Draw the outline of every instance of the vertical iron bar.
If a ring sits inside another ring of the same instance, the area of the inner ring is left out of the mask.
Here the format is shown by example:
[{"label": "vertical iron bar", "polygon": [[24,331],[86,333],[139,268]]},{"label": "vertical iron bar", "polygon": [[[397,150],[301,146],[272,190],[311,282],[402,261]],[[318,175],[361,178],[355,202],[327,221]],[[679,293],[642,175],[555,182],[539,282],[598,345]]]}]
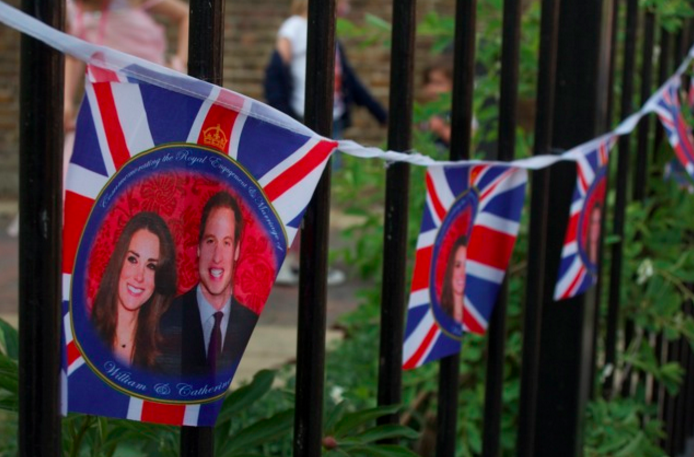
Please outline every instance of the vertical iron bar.
[{"label": "vertical iron bar", "polygon": [[[639,122],[637,134],[637,147],[636,164],[632,190],[632,197],[634,201],[643,201],[646,195],[647,182],[648,148],[648,142],[651,120],[651,116],[646,116]],[[653,58],[655,39],[655,14],[647,10],[645,14],[644,25],[644,36],[642,54],[642,65],[640,75],[641,82],[640,103],[645,103],[652,94],[653,78]],[[630,333],[633,335],[633,328]],[[628,343],[624,346],[628,347]]]},{"label": "vertical iron bar", "polygon": [[[607,55],[605,88],[603,90],[605,99],[604,114],[605,123],[603,129],[607,131],[612,130],[612,121],[614,106],[614,89],[616,58],[616,42],[619,20],[619,6],[620,0],[612,0],[611,8],[604,8],[604,22],[610,25],[606,31],[608,38],[608,52],[602,52]],[[591,346],[591,354],[589,394],[589,399],[595,399],[597,386],[596,377],[598,349],[598,337],[600,329],[603,289],[603,263],[605,256],[604,244],[601,237],[598,248],[598,255],[595,287],[588,299],[595,301],[595,311],[593,317],[593,328]],[[600,219],[600,233],[604,234],[606,229],[605,216]],[[608,172],[605,180],[606,192],[610,192],[611,180]]]},{"label": "vertical iron bar", "polygon": [[225,10],[225,0],[190,0],[190,12],[189,25],[190,29],[189,40],[189,48],[188,71],[191,76],[219,85],[223,83],[224,22]]},{"label": "vertical iron bar", "polygon": [[610,52],[608,76],[608,88],[607,111],[605,130],[610,131],[612,128],[614,113],[614,99],[615,73],[617,54],[617,40],[619,21],[620,0],[615,0],[613,3],[611,22],[610,44]]},{"label": "vertical iron bar", "polygon": [[683,48],[683,40],[685,36],[684,30],[680,29],[677,34],[673,38],[673,65],[679,65],[683,56],[682,54]]},{"label": "vertical iron bar", "polygon": [[[520,0],[505,0],[503,8],[503,25],[501,67],[497,160],[510,161],[514,158],[516,137],[520,39],[522,13]],[[506,327],[506,316],[508,301],[508,277],[503,283],[489,323],[485,396],[483,447],[482,455],[486,457],[495,457],[501,455],[500,435],[503,401],[504,368]]]},{"label": "vertical iron bar", "polygon": [[[694,405],[694,352],[687,341],[687,345],[689,353],[689,359],[687,365],[685,368],[687,373],[684,384],[688,393],[685,405],[686,413],[685,411],[684,429],[687,439],[694,437],[694,407],[691,406]],[[692,301],[688,301],[685,305],[685,313],[689,316],[694,316],[694,304]]]},{"label": "vertical iron bar", "polygon": [[[225,2],[221,0],[190,0],[190,23],[188,73],[192,76],[222,86],[223,78],[223,48],[224,8]],[[181,429],[180,446],[181,457],[211,457],[214,453],[213,427],[195,427],[183,426]]]},{"label": "vertical iron bar", "polygon": [[[584,416],[591,382],[590,373],[594,326],[595,300],[580,296],[558,302],[553,300],[554,291],[559,267],[571,197],[575,184],[576,164],[560,163],[550,167],[549,207],[554,211],[547,229],[545,267],[541,273],[546,276],[544,284],[538,386],[536,421],[534,436],[534,457],[578,456],[583,454],[582,440]],[[580,0],[564,0],[561,5],[556,73],[555,103],[563,108],[554,112],[552,142],[556,147],[569,148],[593,138],[605,126],[607,72],[609,61],[609,36],[604,35],[610,28],[604,26],[604,19],[609,17],[610,2],[587,2]]]},{"label": "vertical iron bar", "polygon": [[[637,133],[637,152],[635,162],[635,170],[632,183],[632,201],[642,202],[646,196],[648,173],[649,135],[652,116],[645,116],[639,123]],[[655,38],[655,14],[646,10],[644,20],[644,36],[642,46],[642,59],[640,75],[641,84],[640,97],[640,102],[643,106],[651,95],[653,80],[653,57]],[[635,335],[635,325],[631,319],[626,319],[624,330],[624,350],[627,351]],[[631,392],[633,373],[629,373],[622,379],[621,392],[622,396],[628,397]]]},{"label": "vertical iron bar", "polygon": [[[473,101],[476,17],[477,0],[456,0],[456,6],[454,48],[454,72],[452,100],[450,158],[454,160],[468,159],[470,155],[473,117],[472,109]],[[460,353],[441,359],[440,364],[438,398],[436,452],[437,457],[451,457],[455,455],[457,428]]]},{"label": "vertical iron bar", "polygon": [[[660,32],[660,48],[658,74],[658,86],[662,85],[670,75],[671,34],[668,31],[661,27]],[[659,150],[663,142],[664,136],[664,130],[660,122],[656,122],[656,127],[654,140],[653,157],[652,159],[655,164],[660,156]]]},{"label": "vertical iron bar", "polygon": [[[384,226],[384,243],[383,258],[388,260],[384,262],[383,270],[379,369],[378,392],[378,405],[399,404],[402,400],[402,346],[404,330],[404,313],[406,302],[405,284],[407,252],[409,180],[410,166],[404,163],[394,163],[389,166],[386,175],[386,196]],[[406,151],[411,149],[414,78],[414,41],[416,21],[416,0],[404,0],[393,3],[393,22],[391,55],[388,139],[388,149],[398,151]],[[379,417],[379,425],[399,423],[399,414]]]},{"label": "vertical iron bar", "polygon": [[[623,250],[623,241],[625,221],[631,140],[630,136],[624,135],[619,140],[617,159],[616,196],[613,218],[613,228],[612,232],[618,240],[611,245],[611,261],[605,349],[605,368],[608,372],[603,383],[603,398],[608,399],[612,397],[614,389],[614,371],[616,363],[617,330],[619,319]],[[638,25],[638,0],[627,0],[625,48],[624,53],[621,103],[620,112],[621,118],[626,119],[633,111],[634,76],[636,56],[636,45]]]},{"label": "vertical iron bar", "polygon": [[[521,382],[520,389],[520,418],[517,439],[517,456],[522,457],[534,457],[534,444],[537,404],[537,388],[539,373],[540,335],[542,320],[542,304],[544,300],[544,278],[547,237],[547,225],[550,217],[549,206],[549,169],[533,171],[531,191],[528,268],[524,311]],[[534,155],[550,154],[551,149],[552,122],[554,115],[554,89],[556,78],[556,65],[560,0],[542,0],[542,7],[538,75]]]},{"label": "vertical iron bar", "polygon": [[[61,456],[60,381],[60,334],[62,201],[63,103],[64,60],[61,53],[23,34],[21,40],[20,84],[20,146],[20,195],[19,204],[21,217],[19,247],[19,427],[19,456],[24,457]],[[58,29],[64,29],[64,3],[47,0],[23,0],[21,4],[23,11]]]},{"label": "vertical iron bar", "polygon": [[[665,29],[661,27],[660,32],[660,49],[658,73],[658,86],[662,85],[670,75],[671,35]],[[671,448],[671,443],[670,430],[671,424],[665,419],[671,416],[672,400],[671,396],[666,394],[666,391],[655,378],[653,382],[654,403],[662,405],[662,417],[665,421],[665,426],[668,436],[663,440],[665,448]],[[660,149],[663,143],[664,137],[664,130],[661,122],[656,122],[656,128],[654,137],[653,154],[652,163],[658,162],[660,155]],[[663,350],[658,351],[658,363],[664,363],[667,361],[667,354],[670,350],[670,345],[666,340],[663,334],[661,333],[656,336],[657,346]],[[656,176],[662,176],[662,172],[656,168]]]},{"label": "vertical iron bar", "polygon": [[[327,255],[328,251],[331,167],[330,162],[324,172],[304,216],[301,235],[298,328],[294,443],[294,457],[317,457],[321,455],[323,402],[325,375],[325,346],[327,291]],[[336,17],[335,0],[309,0],[308,18],[305,125],[327,138],[332,136],[335,53],[335,21]]]}]

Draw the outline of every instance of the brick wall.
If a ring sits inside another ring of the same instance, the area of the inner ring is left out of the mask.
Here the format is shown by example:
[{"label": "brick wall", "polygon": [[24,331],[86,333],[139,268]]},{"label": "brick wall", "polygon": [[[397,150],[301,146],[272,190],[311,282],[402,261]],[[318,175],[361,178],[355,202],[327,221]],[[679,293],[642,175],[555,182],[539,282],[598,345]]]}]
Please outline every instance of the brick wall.
[{"label": "brick wall", "polygon": [[[15,196],[18,188],[18,128],[19,96],[19,48],[20,34],[12,29],[5,26],[0,26],[0,197]],[[19,0],[11,0],[6,2],[14,6],[19,5]]]},{"label": "brick wall", "polygon": [[[264,70],[275,43],[276,33],[281,23],[289,14],[290,0],[234,0],[226,3],[225,37],[224,86],[254,98],[262,100],[262,81]],[[16,198],[18,186],[18,84],[19,34],[4,26],[0,26],[0,199]],[[349,59],[362,80],[383,105],[387,107],[389,71],[389,49],[381,45],[361,47],[358,39],[350,39],[345,43]],[[386,131],[377,124],[365,110],[359,109],[354,114],[354,126],[345,133],[347,137],[369,144],[380,145],[385,141]],[[363,26],[365,12],[369,12],[390,22],[392,3],[381,0],[352,0],[352,10],[348,19]],[[452,14],[454,0],[419,0],[418,5],[419,17],[433,9],[441,13]],[[417,41],[417,69],[427,61],[426,43]],[[20,0],[10,0],[9,4],[18,5]],[[419,82],[419,70],[415,75]]]}]

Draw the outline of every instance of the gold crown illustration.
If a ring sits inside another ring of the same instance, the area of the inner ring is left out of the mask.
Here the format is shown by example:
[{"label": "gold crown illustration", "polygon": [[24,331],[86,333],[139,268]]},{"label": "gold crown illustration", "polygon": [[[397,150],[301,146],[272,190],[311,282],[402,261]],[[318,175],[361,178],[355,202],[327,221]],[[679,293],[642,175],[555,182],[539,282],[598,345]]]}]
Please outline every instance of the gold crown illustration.
[{"label": "gold crown illustration", "polygon": [[203,131],[203,142],[204,144],[218,149],[223,151],[225,148],[228,141],[227,136],[221,128],[219,123],[215,127],[210,127]]}]

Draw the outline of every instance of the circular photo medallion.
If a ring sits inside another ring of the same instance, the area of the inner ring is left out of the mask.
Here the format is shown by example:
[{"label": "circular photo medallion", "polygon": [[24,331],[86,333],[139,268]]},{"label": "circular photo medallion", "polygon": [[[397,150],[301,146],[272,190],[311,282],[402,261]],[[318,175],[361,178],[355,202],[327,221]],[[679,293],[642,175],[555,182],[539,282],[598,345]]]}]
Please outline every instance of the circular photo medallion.
[{"label": "circular photo medallion", "polygon": [[116,390],[141,398],[170,403],[201,403],[215,400],[226,392],[254,326],[267,298],[287,246],[284,228],[260,186],[243,167],[228,156],[207,148],[189,144],[169,144],[138,154],[123,166],[108,182],[94,203],[78,246],[70,290],[70,312],[76,345],[88,366],[103,380]]},{"label": "circular photo medallion", "polygon": [[605,169],[599,170],[592,184],[589,188],[586,195],[583,209],[579,215],[577,240],[578,244],[578,252],[583,263],[591,274],[597,274],[597,266],[599,251],[602,221],[606,191],[606,178]]},{"label": "circular photo medallion", "polygon": [[430,298],[431,308],[435,319],[442,331],[450,337],[458,340],[462,339],[463,333],[465,285],[467,277],[466,273],[467,251],[472,232],[475,217],[478,207],[478,192],[473,188],[460,196],[452,205],[438,231],[433,249],[430,276]]}]

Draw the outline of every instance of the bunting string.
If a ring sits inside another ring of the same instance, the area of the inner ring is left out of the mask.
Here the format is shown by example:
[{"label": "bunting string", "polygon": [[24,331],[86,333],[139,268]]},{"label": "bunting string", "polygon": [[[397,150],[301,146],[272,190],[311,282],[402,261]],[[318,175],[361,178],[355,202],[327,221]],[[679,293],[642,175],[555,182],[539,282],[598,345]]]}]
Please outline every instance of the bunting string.
[{"label": "bunting string", "polygon": [[[0,22],[21,32],[33,37],[58,50],[91,65],[122,73],[129,77],[205,101],[213,90],[219,90],[229,95],[216,100],[216,104],[302,135],[320,136],[296,120],[263,103],[238,93],[185,75],[163,66],[102,46],[92,44],[55,29],[0,0]],[[459,166],[481,164],[502,164],[524,169],[537,170],[550,166],[560,161],[576,161],[578,156],[613,135],[626,135],[632,132],[644,116],[656,111],[658,101],[673,83],[679,85],[679,79],[688,68],[694,56],[693,45],[684,60],[673,75],[653,94],[640,110],[627,117],[612,131],[557,155],[542,155],[506,162],[475,160],[447,161],[436,160],[415,151],[408,153],[382,149],[371,146],[364,146],[352,140],[339,140],[337,151],[359,158],[375,158],[388,162],[403,162],[419,166]]]}]

